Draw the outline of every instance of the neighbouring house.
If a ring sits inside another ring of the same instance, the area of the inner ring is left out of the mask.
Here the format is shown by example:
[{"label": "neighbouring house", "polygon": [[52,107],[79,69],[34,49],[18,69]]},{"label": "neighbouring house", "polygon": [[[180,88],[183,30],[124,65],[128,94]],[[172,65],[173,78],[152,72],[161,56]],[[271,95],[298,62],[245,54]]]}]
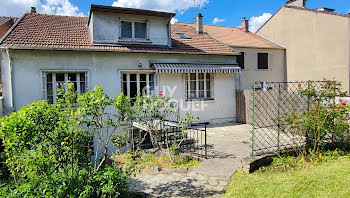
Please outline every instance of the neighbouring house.
[{"label": "neighbouring house", "polygon": [[286,4],[279,9],[257,32],[259,35],[277,42],[286,48],[287,60],[287,81],[311,80],[334,79],[341,81],[345,91],[349,91],[350,87],[350,15],[344,14],[336,13],[334,9],[325,8],[311,9],[306,7],[306,0],[288,0]]}]

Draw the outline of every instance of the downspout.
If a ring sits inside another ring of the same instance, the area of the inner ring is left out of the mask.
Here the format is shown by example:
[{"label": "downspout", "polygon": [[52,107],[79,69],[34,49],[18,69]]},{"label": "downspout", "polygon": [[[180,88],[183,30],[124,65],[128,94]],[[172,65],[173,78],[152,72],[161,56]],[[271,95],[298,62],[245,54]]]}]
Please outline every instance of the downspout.
[{"label": "downspout", "polygon": [[10,113],[14,111],[14,107],[13,92],[13,84],[12,80],[13,78],[13,74],[12,69],[13,71],[12,64],[12,57],[9,48],[6,48],[6,53],[8,57],[9,61],[9,69],[7,74],[8,74],[7,84],[8,94],[8,95],[4,97],[7,97],[3,99],[6,101],[7,100],[10,102],[6,104],[8,105],[8,106],[4,108],[6,114]]},{"label": "downspout", "polygon": [[171,32],[171,19],[169,19],[168,22],[167,26],[168,32],[168,47],[171,48],[172,48]]}]

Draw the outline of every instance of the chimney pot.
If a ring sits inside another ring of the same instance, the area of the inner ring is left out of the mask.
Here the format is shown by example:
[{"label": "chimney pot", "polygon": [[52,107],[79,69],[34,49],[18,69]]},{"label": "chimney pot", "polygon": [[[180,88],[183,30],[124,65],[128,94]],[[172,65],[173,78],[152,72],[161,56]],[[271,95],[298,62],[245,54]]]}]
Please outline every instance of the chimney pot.
[{"label": "chimney pot", "polygon": [[249,32],[249,21],[245,18],[247,17],[243,17],[243,19],[241,23],[241,30],[242,28],[245,32]]},{"label": "chimney pot", "polygon": [[31,13],[36,13],[36,7],[31,7]]},{"label": "chimney pot", "polygon": [[299,7],[305,7],[306,5],[306,1],[308,0],[288,0],[286,3],[287,5]]},{"label": "chimney pot", "polygon": [[199,33],[203,33],[203,15],[200,13],[199,13],[196,19],[196,31]]}]

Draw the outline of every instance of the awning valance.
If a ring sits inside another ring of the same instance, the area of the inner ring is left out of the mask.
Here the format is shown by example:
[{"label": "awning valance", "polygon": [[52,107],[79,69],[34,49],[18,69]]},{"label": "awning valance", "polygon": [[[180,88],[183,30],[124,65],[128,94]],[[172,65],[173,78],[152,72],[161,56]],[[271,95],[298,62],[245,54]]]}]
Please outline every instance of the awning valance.
[{"label": "awning valance", "polygon": [[152,63],[153,67],[155,68],[157,73],[236,73],[240,72],[240,67],[236,64],[220,64],[200,63]]}]

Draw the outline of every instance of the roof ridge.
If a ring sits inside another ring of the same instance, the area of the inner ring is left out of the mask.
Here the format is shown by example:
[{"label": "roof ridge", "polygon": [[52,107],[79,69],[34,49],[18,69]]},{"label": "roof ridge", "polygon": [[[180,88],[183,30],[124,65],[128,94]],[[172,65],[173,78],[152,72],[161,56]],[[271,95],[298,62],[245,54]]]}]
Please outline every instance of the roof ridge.
[{"label": "roof ridge", "polygon": [[348,14],[346,14],[334,12],[321,11],[316,9],[312,9],[304,7],[300,7],[288,5],[283,5],[282,7],[290,8],[295,9],[309,11],[317,13],[321,13],[326,14],[338,16],[349,18],[350,18],[350,15]]},{"label": "roof ridge", "polygon": [[[242,29],[238,26],[225,26],[217,25],[207,24],[203,24],[204,26],[208,26],[221,27],[233,28]],[[194,25],[196,24],[184,22],[177,22],[174,24],[189,24]]]},{"label": "roof ridge", "polygon": [[39,13],[34,13],[28,12],[24,14],[36,15],[40,15],[51,16],[63,17],[72,18],[86,18],[86,19],[89,17],[83,16],[76,16],[62,15],[53,14]]}]

